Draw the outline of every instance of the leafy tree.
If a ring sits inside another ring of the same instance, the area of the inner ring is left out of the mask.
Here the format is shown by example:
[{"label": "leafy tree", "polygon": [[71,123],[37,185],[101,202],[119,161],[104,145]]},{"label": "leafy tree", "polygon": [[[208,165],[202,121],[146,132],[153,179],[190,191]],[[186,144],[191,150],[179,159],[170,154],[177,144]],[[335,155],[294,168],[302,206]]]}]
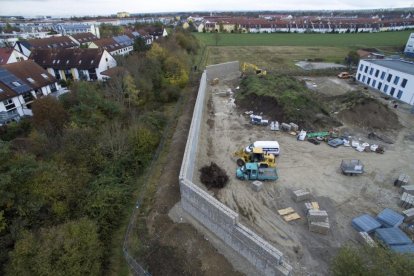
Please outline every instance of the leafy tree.
[{"label": "leafy tree", "polygon": [[213,39],[215,42],[215,46],[218,46],[218,42],[219,43],[221,39],[221,35],[219,33],[215,32],[214,34],[213,32]]},{"label": "leafy tree", "polygon": [[128,106],[132,105],[131,104],[135,105],[139,105],[140,104],[139,93],[140,92],[137,88],[135,84],[135,82],[133,78],[130,74],[126,74],[123,79],[123,89],[125,97],[126,98],[128,102]]},{"label": "leafy tree", "polygon": [[32,108],[33,114],[33,124],[35,128],[39,131],[44,132],[47,136],[54,137],[61,135],[65,125],[69,119],[68,115],[66,111],[58,100],[50,96],[39,99],[33,102]]},{"label": "leafy tree", "polygon": [[396,275],[400,276],[411,275],[414,270],[414,260],[412,256],[395,253],[386,248],[380,246],[376,247],[360,247],[344,246],[339,251],[332,261],[331,266],[331,271],[334,276],[363,275],[376,275],[381,276]]},{"label": "leafy tree", "polygon": [[358,53],[355,51],[350,51],[346,57],[345,56],[345,60],[347,64],[347,65],[351,66],[353,65],[357,65],[359,62],[359,58],[360,60]]},{"label": "leafy tree", "polygon": [[20,240],[16,243],[15,248],[11,253],[11,260],[7,270],[8,275],[101,275],[101,258],[103,254],[101,244],[98,237],[96,224],[90,220],[82,218],[78,220],[69,222],[55,227],[47,228],[42,228],[39,232],[35,233],[26,232]]},{"label": "leafy tree", "polygon": [[139,52],[144,52],[148,50],[149,48],[149,47],[146,43],[145,39],[141,37],[138,37],[134,39],[134,42],[133,47],[134,51]]}]

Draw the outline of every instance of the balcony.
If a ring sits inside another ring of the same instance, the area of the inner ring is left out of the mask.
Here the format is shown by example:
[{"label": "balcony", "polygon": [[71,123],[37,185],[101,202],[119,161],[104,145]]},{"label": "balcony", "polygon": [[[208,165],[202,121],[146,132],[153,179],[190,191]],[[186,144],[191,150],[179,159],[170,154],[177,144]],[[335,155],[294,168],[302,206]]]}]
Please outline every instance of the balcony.
[{"label": "balcony", "polygon": [[7,111],[1,111],[0,114],[0,125],[3,125],[13,121],[19,121],[20,119],[20,117],[17,111],[16,110],[12,110],[12,111],[5,112]]}]

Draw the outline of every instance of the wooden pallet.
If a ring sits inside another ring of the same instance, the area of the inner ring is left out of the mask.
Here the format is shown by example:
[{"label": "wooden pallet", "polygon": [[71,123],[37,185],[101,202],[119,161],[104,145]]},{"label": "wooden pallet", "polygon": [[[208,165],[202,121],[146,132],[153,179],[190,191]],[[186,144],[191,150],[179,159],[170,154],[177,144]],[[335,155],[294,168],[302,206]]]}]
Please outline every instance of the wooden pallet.
[{"label": "wooden pallet", "polygon": [[292,207],[288,207],[288,208],[278,210],[279,215],[284,216],[295,212],[293,208]]},{"label": "wooden pallet", "polygon": [[284,216],[283,215],[284,220],[288,222],[299,219],[301,218],[299,214],[295,212],[294,213]]}]

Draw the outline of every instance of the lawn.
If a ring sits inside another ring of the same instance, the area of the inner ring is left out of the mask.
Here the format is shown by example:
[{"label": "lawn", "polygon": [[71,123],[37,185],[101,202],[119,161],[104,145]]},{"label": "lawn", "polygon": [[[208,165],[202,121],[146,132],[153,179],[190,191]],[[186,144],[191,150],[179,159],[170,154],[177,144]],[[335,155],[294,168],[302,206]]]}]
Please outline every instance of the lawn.
[{"label": "lawn", "polygon": [[[282,33],[242,34],[220,33],[217,46],[298,46],[341,47],[362,48],[366,47],[402,49],[405,45],[409,36],[412,31],[408,31],[369,33],[329,34],[309,34],[287,33]],[[215,34],[210,33],[195,33],[195,35],[201,42],[207,46],[216,46]]]}]

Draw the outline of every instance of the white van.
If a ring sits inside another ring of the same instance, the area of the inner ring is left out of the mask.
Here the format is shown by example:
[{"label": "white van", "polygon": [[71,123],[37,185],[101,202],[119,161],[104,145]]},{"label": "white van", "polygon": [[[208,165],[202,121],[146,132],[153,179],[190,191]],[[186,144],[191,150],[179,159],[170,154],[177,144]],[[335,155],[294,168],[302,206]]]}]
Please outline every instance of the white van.
[{"label": "white van", "polygon": [[262,148],[264,153],[269,154],[273,154],[277,157],[280,153],[280,149],[279,144],[277,141],[257,141],[246,147],[245,151],[249,153],[251,152],[254,147],[261,148]]}]

